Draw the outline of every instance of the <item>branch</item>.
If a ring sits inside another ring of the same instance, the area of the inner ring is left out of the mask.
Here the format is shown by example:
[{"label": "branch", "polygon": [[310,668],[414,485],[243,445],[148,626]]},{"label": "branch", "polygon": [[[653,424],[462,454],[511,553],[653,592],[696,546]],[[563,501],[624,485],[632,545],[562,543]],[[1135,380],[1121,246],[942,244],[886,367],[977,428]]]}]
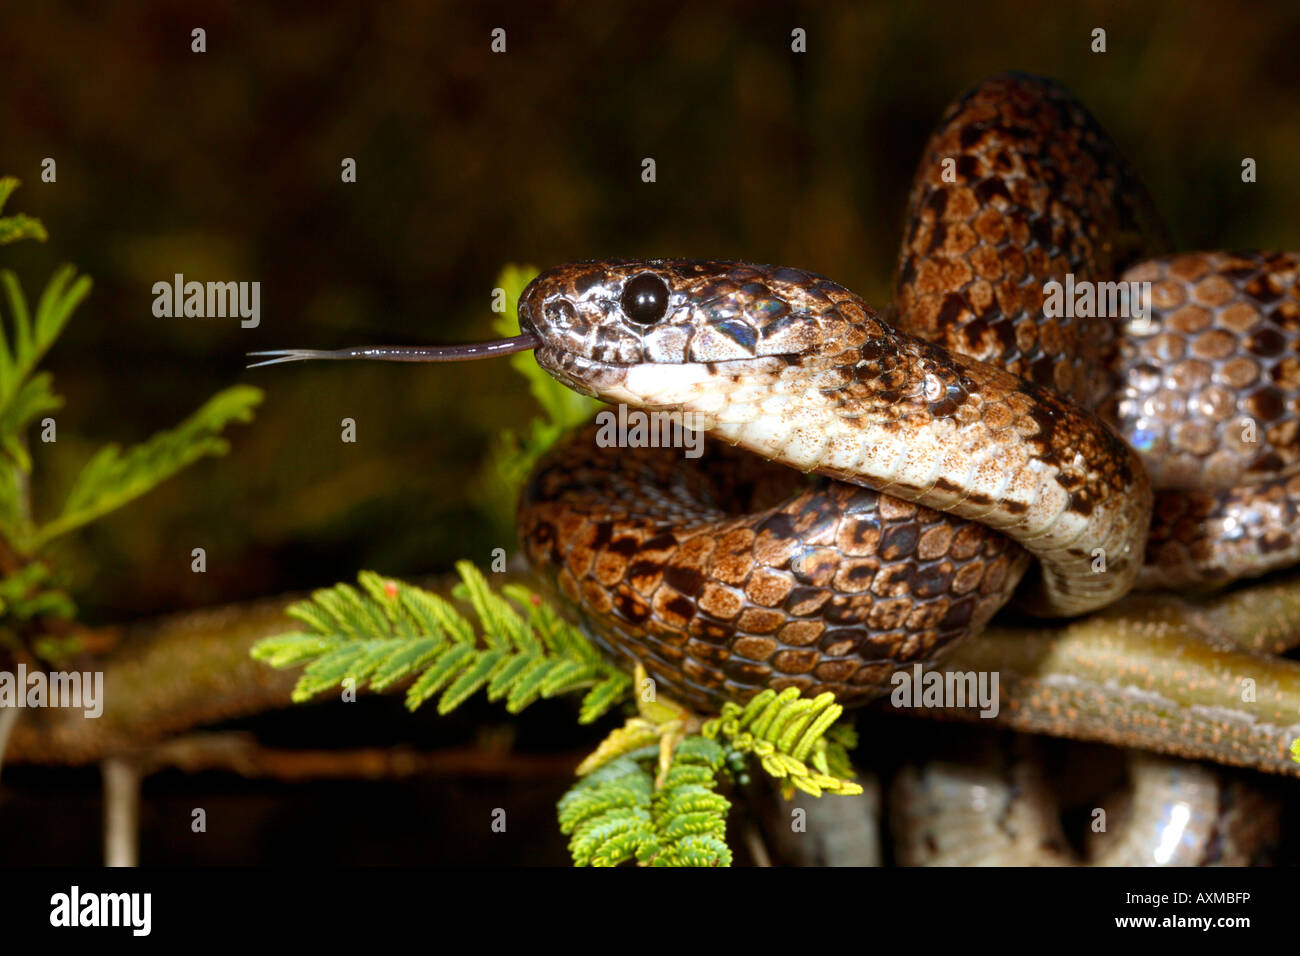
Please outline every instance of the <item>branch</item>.
[{"label": "branch", "polygon": [[[295,594],[181,614],[115,628],[81,632],[84,645],[94,651],[64,668],[104,672],[104,709],[101,717],[89,720],[80,709],[41,708],[28,710],[12,734],[5,759],[12,763],[56,765],[97,763],[111,756],[132,755],[166,738],[193,728],[288,707],[299,672],[278,670],[250,657],[250,647],[263,638],[284,632],[290,622],[283,610],[305,595]],[[456,578],[450,576],[419,582],[448,593]],[[525,580],[516,574],[506,574],[501,581]]]},{"label": "branch", "polygon": [[[1300,766],[1291,757],[1289,746],[1300,734],[1300,663],[1261,653],[1263,649],[1278,651],[1294,646],[1300,630],[1300,573],[1198,602],[1171,596],[1132,596],[1101,613],[1054,628],[993,627],[955,652],[944,669],[999,673],[1000,708],[990,724],[1022,731],[1082,739],[1300,777]],[[919,708],[921,714],[947,719],[978,720],[977,709]]]},{"label": "branch", "polygon": [[253,642],[284,629],[283,609],[293,598],[277,598],[184,614],[114,629],[86,632],[82,639],[100,653],[65,666],[81,670],[100,670],[104,673],[102,717],[88,719],[80,709],[60,708],[30,709],[12,734],[6,759],[12,763],[45,764],[87,764],[124,754],[191,727],[286,707],[296,675],[274,670],[248,657]]},{"label": "branch", "polygon": [[140,757],[147,772],[173,767],[187,773],[223,771],[251,779],[271,779],[289,782],[329,779],[399,779],[417,776],[433,776],[523,780],[545,779],[572,780],[573,770],[585,755],[585,750],[530,755],[505,748],[466,747],[427,752],[400,746],[330,750],[293,750],[265,747],[252,734],[241,732],[197,733],[174,738],[152,747]]},{"label": "branch", "polygon": [[[964,646],[949,660],[949,670],[987,670],[1000,674],[1000,714],[991,723],[1016,730],[1089,740],[1300,776],[1287,748],[1300,733],[1300,664],[1269,655],[1294,646],[1300,636],[1300,577],[1299,573],[1196,602],[1172,596],[1135,596],[1098,615],[1056,627],[998,625]],[[295,595],[171,617],[91,635],[103,651],[99,660],[79,665],[105,671],[104,717],[91,721],[75,710],[31,710],[13,730],[6,759],[14,763],[87,764],[115,755],[137,753],[190,728],[287,706],[297,673],[275,670],[249,658],[248,649],[260,638],[284,631],[283,609],[301,596]],[[920,715],[971,721],[973,712],[922,707]],[[1255,701],[1242,701],[1242,677],[1255,680]],[[420,583],[445,592],[453,581],[444,578]]]}]

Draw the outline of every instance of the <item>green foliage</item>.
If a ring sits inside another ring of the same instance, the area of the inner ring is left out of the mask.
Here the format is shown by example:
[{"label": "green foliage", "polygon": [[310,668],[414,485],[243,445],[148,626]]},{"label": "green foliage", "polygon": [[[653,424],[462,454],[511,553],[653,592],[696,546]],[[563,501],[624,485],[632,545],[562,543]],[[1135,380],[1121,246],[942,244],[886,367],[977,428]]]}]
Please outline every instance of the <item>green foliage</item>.
[{"label": "green foliage", "polygon": [[[862,793],[861,787],[846,778],[853,775],[846,748],[857,745],[852,728],[832,726],[843,711],[830,693],[803,699],[793,687],[779,694],[767,689],[745,706],[725,704],[721,716],[703,723],[698,735],[685,733],[695,719],[685,708],[668,699],[637,700],[638,714],[611,733],[577,770],[582,779],[560,802],[561,830],[572,835],[570,850],[576,864],[614,865],[631,860],[658,865],[710,865],[731,861],[723,840],[729,803],[714,790],[723,771],[746,783],[746,763],[756,756],[763,770],[781,779],[787,798],[796,788],[812,795]],[[645,673],[639,666],[633,682],[639,686]],[[657,760],[658,776],[651,776],[650,760]]]},{"label": "green foliage", "polygon": [[[544,416],[532,418],[522,433],[509,429],[503,430],[495,442],[485,468],[483,502],[490,515],[504,527],[511,524],[520,489],[540,457],[567,431],[589,420],[602,403],[565,387],[540,368],[531,352],[521,352],[510,356],[511,366],[527,381],[529,390],[544,412]],[[506,310],[494,316],[493,329],[499,336],[519,335],[518,300],[524,289],[539,272],[534,266],[505,265],[496,283],[506,294]]]},{"label": "green foliage", "polygon": [[52,572],[44,562],[36,561],[25,565],[0,580],[0,647],[16,652],[25,649],[23,634],[34,626],[39,630],[31,645],[38,658],[56,663],[77,650],[76,641],[70,638],[57,636],[49,631],[49,622],[70,620],[75,615],[75,607],[69,596],[51,582]]},{"label": "green foliage", "polygon": [[[0,581],[0,644],[29,649],[44,660],[69,650],[67,639],[52,636],[46,622],[69,618],[76,612],[67,594],[55,586],[56,570],[43,559],[42,550],[53,539],[90,522],[136,498],[200,457],[224,454],[229,446],[218,435],[229,422],[249,421],[262,393],[244,385],[220,392],[175,429],[163,432],[124,453],[112,444],[93,456],[76,480],[61,511],[43,525],[33,516],[29,492],[33,465],[26,432],[45,415],[63,406],[63,399],[55,393],[51,375],[37,368],[75,311],[91,292],[91,280],[65,265],[54,272],[32,311],[14,272],[0,269],[4,309],[0,311],[0,540],[16,568]],[[29,217],[16,215],[0,218],[0,245],[25,238],[47,239],[43,224]],[[0,178],[0,210],[19,183],[12,177]]]},{"label": "green foliage", "polygon": [[138,497],[199,458],[210,455],[223,456],[229,449],[229,442],[218,436],[228,423],[251,421],[254,407],[261,401],[262,391],[242,384],[225,389],[208,400],[194,413],[173,429],[157,433],[145,442],[122,453],[117,445],[104,446],[84,467],[75,482],[60,515],[39,529],[34,538],[37,547],[60,535],[90,522]]},{"label": "green foliage", "polygon": [[5,440],[3,451],[27,472],[32,465],[24,450],[14,447],[14,436],[22,431],[38,415],[62,406],[62,402],[50,389],[51,378],[47,372],[33,377],[35,367],[62,331],[73,311],[91,291],[91,281],[84,276],[74,280],[74,269],[65,265],[54,273],[38,303],[35,322],[31,317],[27,302],[16,277],[10,270],[0,270],[0,282],[3,286],[13,326],[12,342],[0,324],[0,434]]},{"label": "green foliage", "polygon": [[292,694],[299,703],[350,680],[380,692],[409,680],[405,701],[412,711],[440,692],[437,711],[445,715],[483,687],[490,700],[505,699],[508,712],[517,713],[535,700],[586,689],[579,722],[592,722],[626,697],[631,678],[605,661],[587,640],[534,593],[518,585],[508,585],[496,594],[470,561],[456,564],[462,581],[452,594],[474,608],[478,629],[450,603],[434,593],[364,570],[358,577],[359,589],[345,584],[314,592],[311,599],[293,605],[286,612],[309,629],[262,639],[252,650],[253,656],[279,668],[309,663]]},{"label": "green foliage", "polygon": [[[46,230],[40,221],[23,214],[17,214],[0,218],[0,246],[24,239],[47,240]],[[9,197],[21,182],[13,177],[0,177],[0,210],[2,210]]]},{"label": "green foliage", "polygon": [[570,835],[570,853],[576,865],[613,866],[634,860],[642,866],[729,866],[733,857],[725,841],[726,816],[732,804],[715,789],[727,756],[723,747],[711,740],[697,735],[687,737],[677,746],[661,783],[657,785],[651,769],[659,756],[659,748],[651,746],[620,756],[583,777],[558,803],[561,832]]},{"label": "green foliage", "polygon": [[88,277],[77,278],[72,267],[64,266],[55,272],[38,301],[34,320],[16,276],[9,270],[0,271],[13,334],[9,334],[0,322],[0,453],[8,466],[0,478],[0,532],[19,553],[32,554],[56,537],[92,521],[138,497],[194,461],[204,456],[225,454],[230,446],[218,434],[231,422],[248,422],[263,393],[249,386],[236,386],[217,394],[175,429],[162,432],[123,454],[116,445],[108,445],[91,458],[75,482],[62,511],[45,525],[37,528],[22,493],[32,462],[27,449],[26,430],[37,418],[61,407],[64,400],[53,392],[50,373],[36,372],[36,366],[63,330],[72,313],[92,289]]},{"label": "green foliage", "polygon": [[74,610],[72,603],[64,592],[46,587],[50,577],[50,570],[44,563],[34,562],[0,580],[0,613],[24,621],[44,615],[50,615],[63,618],[70,618]]},{"label": "green foliage", "polygon": [[709,739],[723,738],[730,750],[757,756],[765,772],[787,782],[787,796],[796,788],[816,797],[823,793],[856,794],[863,792],[861,787],[849,779],[853,774],[847,751],[857,745],[855,733],[849,725],[831,727],[844,711],[829,692],[813,698],[800,698],[798,688],[788,688],[779,694],[769,689],[755,696],[744,707],[731,703],[725,704],[719,717],[705,723],[702,732]]}]

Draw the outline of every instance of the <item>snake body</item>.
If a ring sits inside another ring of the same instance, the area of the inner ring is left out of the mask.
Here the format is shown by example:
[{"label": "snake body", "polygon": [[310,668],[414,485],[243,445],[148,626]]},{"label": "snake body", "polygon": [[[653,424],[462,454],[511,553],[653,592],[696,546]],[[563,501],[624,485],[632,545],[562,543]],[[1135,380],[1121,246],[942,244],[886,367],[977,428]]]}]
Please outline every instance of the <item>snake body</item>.
[{"label": "snake body", "polygon": [[[527,556],[556,583],[608,651],[640,662],[678,698],[705,710],[769,687],[833,692],[848,705],[882,693],[896,667],[936,662],[956,643],[979,631],[1033,568],[1021,602],[1036,613],[1065,617],[1104,606],[1134,587],[1214,582],[1263,572],[1300,558],[1294,519],[1300,498],[1296,422],[1300,406],[1300,257],[1285,253],[1169,255],[1147,195],[1095,120],[1060,85],[1038,78],[1006,73],[982,82],[949,109],[927,147],[912,191],[892,307],[882,316],[838,283],[801,270],[724,261],[614,260],[565,265],[542,273],[520,297],[520,322],[543,368],[570,387],[613,403],[681,415],[712,436],[701,459],[686,460],[669,448],[600,448],[590,427],[543,460],[520,503],[519,522]],[[1048,283],[1112,281],[1152,282],[1150,320],[1124,324],[1114,316],[1043,316]]]},{"label": "snake body", "polygon": [[[768,688],[832,693],[847,706],[880,696],[900,668],[937,664],[1012,599],[1036,615],[1075,616],[1113,603],[1133,588],[1203,588],[1300,562],[1300,254],[1278,252],[1172,254],[1148,194],[1100,126],[1066,90],[1050,80],[1009,72],[982,81],[948,108],[926,147],[910,194],[891,307],[880,315],[844,286],[804,270],[729,261],[607,260],[563,265],[540,274],[520,296],[520,336],[482,344],[261,351],[259,365],[321,358],[443,362],[534,349],[539,365],[573,389],[709,433],[701,453],[607,442],[603,425],[582,428],[539,462],[519,503],[519,527],[526,552],[608,653],[641,664],[671,695],[705,713]],[[1291,662],[1264,657],[1294,646],[1294,595],[1251,590],[1248,628],[1239,594],[1206,603],[1159,594],[1060,626],[1050,643],[995,633],[960,653],[964,664],[1012,683],[1008,726],[1275,769],[1288,762],[1300,676]],[[1258,862],[1276,843],[1277,808],[1267,790],[1208,767],[1130,751],[1123,757],[1128,791],[1081,786],[1077,767],[1066,799],[1112,818],[1108,837],[1072,850],[1037,754],[988,752],[978,738],[948,759],[908,759],[894,780],[890,814],[900,863],[1165,864]],[[825,835],[837,844],[846,831],[841,819]]]},{"label": "snake body", "polygon": [[[911,866],[1001,865],[1006,866],[1244,866],[1270,862],[1280,835],[1279,799],[1256,782],[1215,768],[1139,751],[1112,751],[1106,761],[1094,753],[1072,751],[1064,768],[1032,738],[1021,737],[1011,741],[967,736],[965,753],[905,765],[892,781],[889,822],[896,862]],[[1079,853],[1061,819],[1067,807],[1087,822],[1076,829],[1088,835]]]}]

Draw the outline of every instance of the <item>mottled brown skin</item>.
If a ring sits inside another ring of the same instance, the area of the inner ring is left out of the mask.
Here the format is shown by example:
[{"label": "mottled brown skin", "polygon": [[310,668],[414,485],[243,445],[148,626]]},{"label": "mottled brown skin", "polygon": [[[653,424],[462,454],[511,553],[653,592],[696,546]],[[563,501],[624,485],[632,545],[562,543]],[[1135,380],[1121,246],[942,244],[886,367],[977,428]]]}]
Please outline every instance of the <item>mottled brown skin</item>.
[{"label": "mottled brown skin", "polygon": [[1227,488],[1270,481],[1277,475],[1293,473],[1300,463],[1300,257],[1289,253],[1210,253],[1173,255],[1144,262],[1124,273],[1123,280],[1151,282],[1153,311],[1149,327],[1130,324],[1120,342],[1121,388],[1114,394],[1108,415],[1143,457],[1155,483],[1161,488],[1188,490]]},{"label": "mottled brown skin", "polygon": [[579,610],[590,632],[609,652],[639,662],[678,699],[706,711],[720,700],[743,700],[764,688],[799,687],[804,693],[832,692],[845,704],[863,703],[875,696],[899,664],[931,660],[949,644],[979,629],[1009,597],[1028,560],[1023,551],[985,527],[847,484],[823,481],[789,494],[799,476],[712,441],[696,461],[640,449],[598,448],[589,427],[553,451],[537,470],[520,508],[521,532],[530,562],[549,571],[560,592]]},{"label": "mottled brown skin", "polygon": [[[1113,319],[1062,317],[1048,320],[1043,314],[1043,284],[1072,272],[1077,280],[1111,280],[1139,258],[1163,251],[1168,242],[1148,194],[1101,126],[1063,86],[1043,78],[1008,72],[982,81],[947,110],[923,153],[908,204],[909,215],[896,275],[894,320],[897,326],[957,352],[994,364],[1070,397],[1087,408],[1095,407],[1114,385],[1110,373],[1117,328]],[[944,181],[949,168],[957,181]]]},{"label": "mottled brown skin", "polygon": [[[1228,582],[1300,561],[1298,480],[1300,468],[1300,257],[1286,252],[1182,254],[1136,262],[1169,245],[1148,194],[1104,131],[1068,91],[1050,80],[1006,73],[981,83],[951,106],[927,146],[909,200],[910,213],[896,278],[893,320],[900,328],[1050,387],[1101,413],[1140,454],[1159,493],[1140,587],[1178,588]],[[1150,328],[1127,327],[1112,318],[1043,318],[1043,285],[1051,279],[1110,280],[1123,271],[1122,281],[1152,282]],[[944,182],[944,159],[954,159],[958,182]]]},{"label": "mottled brown skin", "polygon": [[[712,261],[594,262],[549,269],[520,298],[521,327],[540,336],[538,363],[571,387],[615,401],[636,363],[707,366],[709,382],[686,378],[641,405],[666,408],[706,407],[710,388],[740,389],[755,407],[791,381],[818,392],[834,413],[814,429],[842,433],[856,418],[905,433],[942,418],[985,417],[992,406],[1011,409],[1004,425],[1056,472],[1070,514],[1087,515],[1099,501],[1147,494],[1146,470],[1128,447],[1081,409],[1139,410],[1117,429],[1149,426],[1151,351],[1119,341],[1117,318],[1042,319],[1043,285],[1050,280],[1107,280],[1165,243],[1147,196],[1095,121],[1058,84],[1010,73],[985,81],[951,108],[927,148],[912,197],[892,313],[883,322],[854,294],[821,277],[789,268]],[[578,608],[593,635],[614,653],[642,662],[673,694],[705,711],[770,686],[834,691],[845,703],[861,703],[886,689],[893,669],[917,661],[930,665],[979,629],[1014,589],[1027,563],[1021,548],[970,518],[983,508],[1005,525],[1016,504],[952,488],[963,519],[867,489],[830,481],[781,500],[739,495],[737,473],[768,475],[760,483],[781,485],[790,475],[712,448],[702,463],[684,462],[677,450],[596,448],[587,432],[550,455],[521,502],[520,524],[528,555]],[[1287,474],[1295,393],[1245,395],[1271,448],[1243,467],[1257,486],[1165,494],[1146,550],[1154,584],[1257,573],[1293,560],[1289,532],[1249,517],[1282,518],[1296,509],[1298,482]],[[1185,331],[1192,320],[1178,289],[1277,360],[1256,370],[1276,384],[1294,376],[1294,258],[1275,255],[1215,260],[1221,283],[1186,257],[1142,263],[1132,276],[1158,272],[1153,324]],[[671,293],[664,318],[643,330],[620,314],[619,291],[645,270],[662,275]],[[1219,400],[1211,385],[1226,376],[1245,377],[1245,366],[1224,355],[1205,380],[1187,375],[1157,387],[1162,398],[1176,386],[1200,389],[1193,403]],[[1173,422],[1169,443],[1185,451],[1203,446],[1185,423]],[[907,499],[945,490],[942,477],[929,488],[895,483],[882,487]],[[855,474],[811,456],[799,466],[853,482]],[[1225,515],[1246,529],[1225,550]],[[719,433],[748,447],[757,444],[735,428]],[[1256,322],[1247,323],[1242,296],[1254,303]],[[1218,351],[1219,336],[1188,347]],[[1280,477],[1260,467],[1276,460],[1284,466]],[[1111,553],[1112,574],[1126,559]]]},{"label": "mottled brown skin", "polygon": [[1221,584],[1300,561],[1300,256],[1290,253],[1238,253],[1212,252],[1169,256],[1141,263],[1127,271],[1123,280],[1151,282],[1153,311],[1149,325],[1129,325],[1117,361],[1122,383],[1102,411],[1141,456],[1159,489],[1140,586],[1172,588]]}]

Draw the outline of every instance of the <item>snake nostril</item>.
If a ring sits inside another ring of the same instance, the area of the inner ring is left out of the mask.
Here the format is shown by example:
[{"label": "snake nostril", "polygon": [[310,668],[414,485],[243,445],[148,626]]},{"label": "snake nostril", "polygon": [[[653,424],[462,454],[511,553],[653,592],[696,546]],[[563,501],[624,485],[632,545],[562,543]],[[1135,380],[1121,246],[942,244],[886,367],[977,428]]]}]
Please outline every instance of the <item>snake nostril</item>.
[{"label": "snake nostril", "polygon": [[547,323],[556,329],[565,330],[571,329],[576,323],[577,314],[574,307],[568,300],[560,299],[548,302],[544,308],[544,313]]}]

